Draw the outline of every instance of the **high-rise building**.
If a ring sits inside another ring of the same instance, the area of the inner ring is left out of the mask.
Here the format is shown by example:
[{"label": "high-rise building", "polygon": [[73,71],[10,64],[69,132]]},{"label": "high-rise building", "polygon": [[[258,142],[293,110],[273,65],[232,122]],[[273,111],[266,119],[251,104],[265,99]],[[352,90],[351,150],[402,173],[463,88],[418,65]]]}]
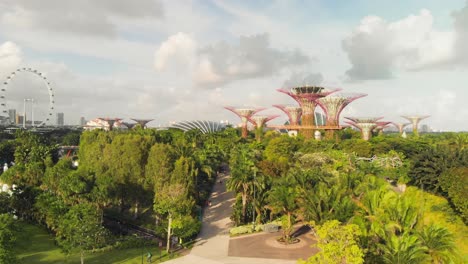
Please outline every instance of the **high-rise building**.
[{"label": "high-rise building", "polygon": [[85,126],[87,121],[86,120],[84,117],[80,117],[80,121],[79,125],[81,126]]},{"label": "high-rise building", "polygon": [[16,123],[16,109],[10,109],[8,110],[9,116],[9,121],[10,125],[12,122],[13,124]]},{"label": "high-rise building", "polygon": [[57,120],[57,126],[64,126],[64,113],[58,113],[56,114]]},{"label": "high-rise building", "polygon": [[19,125],[22,125],[23,123],[24,115],[16,114],[15,123]]}]

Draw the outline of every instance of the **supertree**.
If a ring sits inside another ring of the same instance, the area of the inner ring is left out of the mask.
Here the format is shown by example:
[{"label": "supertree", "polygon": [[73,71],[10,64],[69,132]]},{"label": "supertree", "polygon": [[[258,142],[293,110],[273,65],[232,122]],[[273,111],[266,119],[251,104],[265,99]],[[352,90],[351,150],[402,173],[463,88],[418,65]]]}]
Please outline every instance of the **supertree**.
[{"label": "supertree", "polygon": [[131,129],[138,123],[133,123],[123,122],[121,123],[129,129]]},{"label": "supertree", "polygon": [[288,105],[272,105],[275,107],[281,110],[288,116],[289,124],[295,126],[300,124],[300,122],[302,114],[302,110],[300,107]]},{"label": "supertree", "polygon": [[399,134],[402,135],[405,127],[411,124],[412,123],[400,123],[392,122],[393,125],[399,130]]},{"label": "supertree", "polygon": [[254,107],[239,108],[228,106],[224,107],[224,108],[232,112],[241,118],[242,132],[241,134],[242,138],[247,138],[248,134],[248,129],[247,127],[249,119],[252,116],[256,113],[265,109],[266,108],[252,108]]},{"label": "supertree", "polygon": [[328,96],[317,99],[317,103],[324,111],[326,115],[326,126],[339,126],[339,118],[341,113],[347,105],[357,99],[367,96],[367,94],[359,93],[335,93],[337,94],[332,94]]},{"label": "supertree", "polygon": [[249,120],[255,127],[256,132],[255,134],[257,141],[261,142],[264,127],[266,123],[273,119],[278,117],[280,115],[271,115],[267,116],[259,115],[254,115],[249,118]]},{"label": "supertree", "polygon": [[146,128],[147,123],[148,123],[154,120],[155,119],[141,119],[131,118],[131,120],[135,121],[137,123],[141,126],[142,129]]},{"label": "supertree", "polygon": [[[364,97],[368,94],[358,93],[335,93],[337,94],[332,94],[328,96],[317,99],[317,104],[322,108],[326,115],[326,126],[339,126],[339,121],[341,112],[343,111],[346,106],[355,100]],[[334,134],[334,130],[326,130],[326,135],[328,138],[332,138]]]},{"label": "supertree", "polygon": [[108,126],[108,130],[111,131],[113,130],[114,124],[119,122],[123,119],[119,118],[111,118],[105,117],[107,118],[103,118],[99,117],[101,118],[97,118],[103,121],[107,122]]},{"label": "supertree", "polygon": [[377,125],[374,129],[374,132],[379,133],[377,134],[381,135],[383,134],[383,130],[391,124],[393,122],[387,121],[380,121],[376,122],[376,124]]},{"label": "supertree", "polygon": [[377,121],[383,117],[363,117],[359,118],[355,117],[344,117],[347,119],[351,121],[352,122],[345,122],[357,128],[361,131],[362,137],[362,139],[366,140],[370,139],[372,135],[372,131],[377,125]]},{"label": "supertree", "polygon": [[[315,110],[317,103],[317,99],[324,97],[342,89],[327,89],[323,87],[315,86],[300,86],[287,89],[283,88],[277,90],[290,96],[295,100],[296,100],[302,109],[302,113],[301,126],[315,126]],[[304,129],[303,132],[305,138],[311,138],[313,135],[313,129]]]},{"label": "supertree", "polygon": [[408,120],[412,123],[413,129],[413,133],[415,136],[419,136],[418,127],[418,125],[420,121],[429,117],[430,117],[429,115],[425,115],[421,116],[413,115],[415,116],[401,116],[404,118]]}]

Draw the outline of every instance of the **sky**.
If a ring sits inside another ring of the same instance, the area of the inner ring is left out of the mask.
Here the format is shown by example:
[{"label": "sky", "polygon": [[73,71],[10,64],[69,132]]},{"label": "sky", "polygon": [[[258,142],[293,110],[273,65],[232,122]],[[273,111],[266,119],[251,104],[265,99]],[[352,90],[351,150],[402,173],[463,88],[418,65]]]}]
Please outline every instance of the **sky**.
[{"label": "sky", "polygon": [[[17,68],[30,67],[44,73],[55,93],[55,111],[65,113],[65,124],[78,124],[81,116],[89,120],[97,117],[148,118],[154,119],[150,126],[165,126],[168,122],[199,119],[238,123],[239,119],[222,106],[244,106],[267,107],[266,114],[281,114],[271,123],[283,123],[287,117],[270,105],[295,103],[291,98],[275,90],[286,85],[316,85],[369,94],[346,107],[341,116],[383,116],[386,121],[405,122],[401,115],[431,115],[422,122],[437,131],[468,131],[468,0],[397,0],[393,1],[373,0],[340,1],[336,0],[240,0],[236,1],[210,0],[86,0],[74,1],[52,0],[0,0],[0,77],[3,81]],[[47,113],[48,91],[41,79],[32,74],[20,73],[10,82],[3,93],[8,107],[23,111],[25,98],[35,98],[35,116],[39,119]]]}]

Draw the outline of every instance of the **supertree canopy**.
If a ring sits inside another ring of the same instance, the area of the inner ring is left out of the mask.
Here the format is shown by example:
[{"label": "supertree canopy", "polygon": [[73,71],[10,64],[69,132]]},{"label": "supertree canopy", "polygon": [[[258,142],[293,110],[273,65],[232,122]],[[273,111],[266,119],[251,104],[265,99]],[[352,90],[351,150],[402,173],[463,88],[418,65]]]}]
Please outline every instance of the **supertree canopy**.
[{"label": "supertree canopy", "polygon": [[100,118],[102,117],[98,118],[99,119],[107,122],[108,124],[108,130],[111,131],[113,129],[114,125],[116,122],[119,122],[123,119],[121,118],[111,118],[105,117],[107,118]]},{"label": "supertree canopy", "polygon": [[254,125],[256,129],[256,137],[258,141],[261,141],[262,136],[264,127],[267,122],[279,116],[277,115],[255,115],[251,117],[250,116],[249,121]]},{"label": "supertree canopy", "polygon": [[121,123],[129,129],[131,129],[138,123],[133,123],[123,122]]},{"label": "supertree canopy", "polygon": [[131,120],[135,121],[137,123],[141,126],[142,129],[146,128],[147,123],[148,123],[154,120],[155,119],[141,119],[131,118]]},{"label": "supertree canopy", "polygon": [[376,128],[375,126],[374,131],[380,134],[384,133],[383,132],[383,128],[384,129],[390,125],[392,123],[389,121],[379,121],[377,122],[376,123]]},{"label": "supertree canopy", "polygon": [[289,124],[292,125],[299,125],[302,114],[302,110],[300,107],[287,105],[272,105],[275,107],[283,111],[288,116]]},{"label": "supertree canopy", "polygon": [[372,134],[371,133],[374,128],[377,127],[377,121],[383,117],[344,117],[347,119],[351,121],[352,122],[346,122],[349,124],[361,130],[362,138],[365,140],[369,140]]},{"label": "supertree canopy", "polygon": [[[302,126],[315,126],[315,110],[317,103],[317,99],[324,97],[342,89],[328,89],[323,87],[315,86],[300,86],[287,89],[278,89],[278,91],[286,94],[290,96],[297,101],[302,109]],[[303,133],[306,138],[311,138],[313,134],[313,129],[304,129]]]},{"label": "supertree canopy", "polygon": [[403,131],[405,127],[411,124],[412,123],[400,123],[392,122],[392,123],[399,131],[400,135],[403,134]]},{"label": "supertree canopy", "polygon": [[408,120],[412,123],[413,127],[413,134],[416,136],[420,135],[419,134],[418,129],[418,125],[420,121],[429,117],[431,116],[427,115],[423,115],[421,116],[415,115],[411,116],[401,116],[404,118]]},{"label": "supertree canopy", "polygon": [[254,115],[256,116],[251,116],[248,120],[254,124],[256,128],[263,128],[266,123],[271,120],[278,117],[278,115],[271,115],[267,116],[259,115]]},{"label": "supertree canopy", "polygon": [[357,99],[367,96],[367,94],[357,93],[339,93],[335,94],[332,94],[328,96],[317,99],[317,103],[324,111],[326,115],[326,126],[339,126],[339,121],[340,115],[344,108],[350,103]]},{"label": "supertree canopy", "polygon": [[250,118],[252,116],[256,113],[265,109],[266,108],[259,108],[249,107],[239,108],[228,106],[224,108],[230,111],[231,111],[241,118],[242,132],[242,138],[246,138],[248,134],[247,126]]}]

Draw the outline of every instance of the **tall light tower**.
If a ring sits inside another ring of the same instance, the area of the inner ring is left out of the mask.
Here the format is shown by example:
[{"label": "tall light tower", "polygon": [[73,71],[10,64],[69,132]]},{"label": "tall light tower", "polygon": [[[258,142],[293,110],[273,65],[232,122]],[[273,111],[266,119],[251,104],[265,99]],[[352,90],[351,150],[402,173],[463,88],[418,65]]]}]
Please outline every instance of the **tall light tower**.
[{"label": "tall light tower", "polygon": [[26,98],[24,99],[23,112],[24,116],[23,117],[23,127],[25,130],[26,126],[26,102],[32,102],[31,110],[32,112],[32,122],[34,122],[34,114],[33,110],[34,111],[33,107],[34,99],[30,98]]},{"label": "tall light tower", "polygon": [[33,98],[29,99],[31,100],[31,111],[32,127],[34,127],[34,100]]}]

